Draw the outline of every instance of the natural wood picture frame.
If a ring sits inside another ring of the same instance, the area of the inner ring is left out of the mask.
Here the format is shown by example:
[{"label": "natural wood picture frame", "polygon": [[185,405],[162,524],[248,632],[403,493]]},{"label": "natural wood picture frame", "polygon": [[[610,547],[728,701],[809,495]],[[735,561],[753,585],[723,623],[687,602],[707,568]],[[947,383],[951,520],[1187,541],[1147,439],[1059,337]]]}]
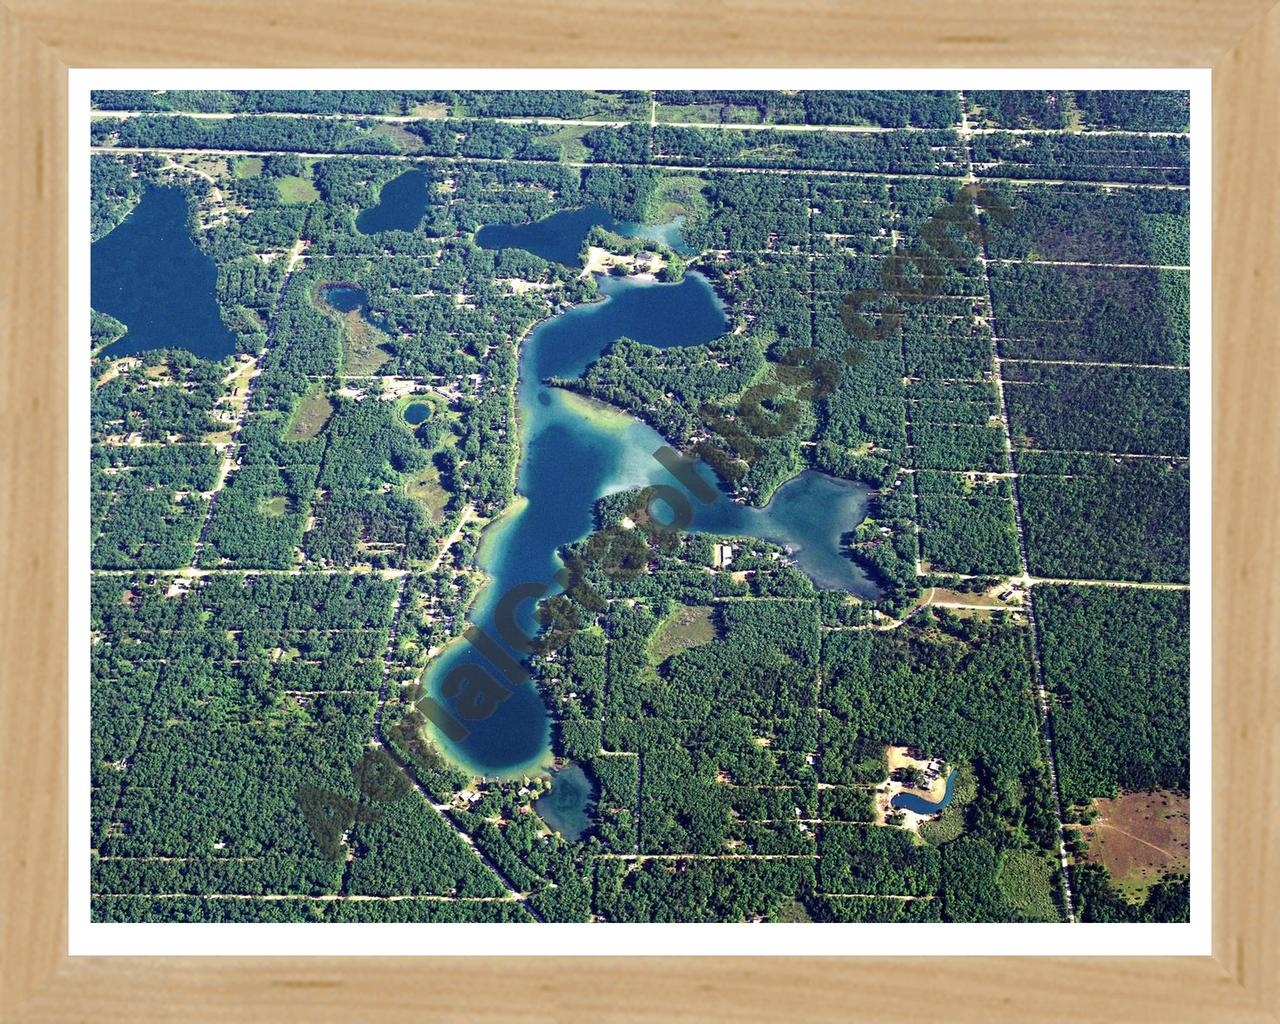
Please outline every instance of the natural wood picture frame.
[{"label": "natural wood picture frame", "polygon": [[[0,834],[0,1001],[6,1021],[272,1019],[349,1020],[373,1016],[480,1021],[865,1019],[1266,1021],[1280,1018],[1280,974],[1275,969],[1280,896],[1272,870],[1280,799],[1280,731],[1272,682],[1280,673],[1275,630],[1280,586],[1269,566],[1280,547],[1274,482],[1280,469],[1280,365],[1274,344],[1280,297],[1269,276],[1280,255],[1280,145],[1273,108],[1280,91],[1280,10],[1271,1],[1102,3],[1017,7],[987,2],[959,6],[810,3],[800,7],[739,3],[701,8],[666,1],[632,8],[566,3],[517,9],[490,3],[442,8],[384,0],[357,8],[325,1],[263,5],[236,0],[195,10],[172,0],[89,4],[75,0],[8,0],[0,9],[0,96],[6,145],[0,195],[6,254],[0,299],[0,654],[6,686],[0,737],[0,789],[5,817]],[[413,958],[70,958],[67,954],[67,250],[67,69],[73,67],[353,66],[698,66],[1213,67],[1214,607],[1213,956],[1194,958],[940,958],[927,961],[928,984],[920,985],[921,962],[898,957],[850,959],[446,959],[427,968]]]}]

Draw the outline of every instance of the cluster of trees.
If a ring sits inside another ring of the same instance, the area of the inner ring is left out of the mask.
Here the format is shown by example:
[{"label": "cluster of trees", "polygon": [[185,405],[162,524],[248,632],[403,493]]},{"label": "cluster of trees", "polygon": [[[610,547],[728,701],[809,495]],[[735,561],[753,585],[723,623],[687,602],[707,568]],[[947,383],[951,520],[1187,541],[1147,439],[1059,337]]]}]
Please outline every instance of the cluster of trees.
[{"label": "cluster of trees", "polygon": [[1160,136],[1048,134],[1031,136],[1006,133],[974,135],[971,142],[975,172],[980,176],[1078,181],[1105,181],[1179,185],[1188,185],[1190,154],[1188,138],[1180,136]]},{"label": "cluster of trees", "polygon": [[998,224],[987,223],[988,253],[992,259],[1014,259],[1186,266],[1189,262],[1189,192],[1175,189],[1117,189],[1101,193],[1096,187],[1080,186],[997,183],[992,190],[1014,215]]},{"label": "cluster of trees", "polygon": [[442,101],[450,94],[435,91],[360,90],[95,90],[91,94],[91,105],[97,110],[190,111],[205,113],[303,113],[408,114],[419,104]]},{"label": "cluster of trees", "polygon": [[1187,591],[1075,586],[1037,587],[1037,618],[1045,682],[1053,693],[1057,762],[1063,801],[1081,804],[1125,790],[1171,789],[1186,792],[1189,785],[1190,597]]},{"label": "cluster of trees", "polygon": [[101,895],[93,898],[91,906],[92,920],[105,923],[152,921],[199,923],[305,923],[327,921],[343,923],[532,923],[533,919],[523,905],[517,902],[445,901],[429,898],[408,899],[393,901],[321,901],[253,899],[211,899],[200,896],[170,898],[136,895]]},{"label": "cluster of trees", "polygon": [[709,344],[659,349],[622,338],[612,344],[579,378],[553,380],[556,385],[571,388],[631,411],[651,422],[664,437],[685,446],[706,429],[698,413],[703,405],[743,392],[764,364],[760,342],[742,335],[728,335]]},{"label": "cluster of trees", "polygon": [[257,114],[283,113],[414,115],[425,106],[443,107],[450,114],[475,117],[511,117],[532,116],[566,118],[588,117],[607,112],[612,117],[648,117],[647,93],[632,91],[514,90],[94,90],[91,101],[97,110],[180,111]]},{"label": "cluster of trees", "polygon": [[1070,104],[1067,93],[1051,90],[972,90],[965,93],[966,100],[977,122],[986,127],[1062,129],[1067,127]]},{"label": "cluster of trees", "polygon": [[[747,167],[777,167],[917,173],[950,173],[963,163],[963,152],[956,134],[950,131],[879,132],[870,134],[768,130],[703,129],[659,124],[652,129],[653,162],[697,165]],[[618,155],[603,156],[598,149],[594,158],[643,163],[643,148],[649,141],[643,128],[634,126],[624,129],[596,129],[601,133],[611,132],[614,138],[633,140],[625,149],[615,143],[606,151],[611,154],[630,153],[629,158]]]},{"label": "cluster of trees", "polygon": [[1160,90],[1099,90],[1095,91],[1077,91],[1073,93],[1074,102],[1086,123],[1092,128],[1140,131],[1162,131],[1185,132],[1189,128],[1190,94],[1185,91]]},{"label": "cluster of trees", "polygon": [[397,486],[405,476],[429,466],[431,450],[439,443],[441,430],[425,424],[423,433],[409,431],[397,403],[379,400],[373,392],[359,402],[341,398],[323,431],[327,442],[323,464],[317,483],[325,497],[314,505],[315,524],[305,537],[305,556],[318,565],[348,567],[358,560],[379,567],[404,567],[406,560],[433,555],[438,526],[430,523],[421,504],[404,495]]},{"label": "cluster of trees", "polygon": [[1069,91],[1047,90],[973,90],[965,93],[972,115],[984,126],[1004,128],[1066,129],[1075,121],[1084,129],[1133,131],[1184,132],[1188,129],[1190,101],[1188,92],[1168,90],[1081,90]]},{"label": "cluster of trees", "polygon": [[401,150],[391,139],[373,132],[371,123],[342,119],[278,116],[247,116],[213,120],[180,116],[145,114],[126,118],[95,118],[91,123],[91,143],[102,146],[283,151],[308,153],[351,152],[397,154]]},{"label": "cluster of trees", "polygon": [[[219,426],[211,414],[221,393],[222,366],[199,359],[184,349],[147,352],[135,367],[118,373],[94,388],[90,408],[90,432],[94,441],[137,434],[143,442],[198,441]],[[163,379],[157,380],[147,371],[162,368]]]},{"label": "cluster of trees", "polygon": [[858,824],[825,824],[819,842],[818,889],[828,893],[922,896],[936,893],[939,883],[940,856],[936,849],[916,843],[908,833],[898,829],[871,827]]},{"label": "cluster of trees", "polygon": [[[705,108],[718,107],[717,115],[721,121],[787,124],[873,125],[891,128],[943,128],[957,125],[960,119],[959,96],[953,92],[917,90],[809,90],[792,93],[764,90],[656,90],[654,94],[660,120],[698,120],[708,112]],[[698,107],[697,116],[686,116],[681,111],[662,108]]]},{"label": "cluster of trees", "polygon": [[1039,766],[1039,754],[1030,685],[1027,630],[1017,626],[974,619],[958,620],[941,614],[934,623],[924,614],[921,627],[909,624],[883,634],[863,631],[828,634],[822,655],[825,702],[832,714],[825,723],[821,770],[824,782],[868,783],[884,779],[881,763],[874,762],[866,773],[858,768],[889,744],[909,745],[953,763],[979,760],[989,774],[979,790],[1015,791],[1022,776]]},{"label": "cluster of trees", "polygon": [[738,863],[716,861],[638,862],[599,860],[594,865],[594,902],[598,918],[616,923],[741,921],[753,917],[773,918],[798,889],[813,889],[813,861],[804,860],[745,861]]},{"label": "cluster of trees", "polygon": [[1075,894],[1080,904],[1080,920],[1085,922],[1106,923],[1180,923],[1190,921],[1190,880],[1184,875],[1167,876],[1154,885],[1140,904],[1131,903],[1116,889],[1106,869],[1096,864],[1085,863],[1077,866],[1074,872]]},{"label": "cluster of trees", "polygon": [[1189,276],[1187,271],[1116,267],[1053,266],[1020,263],[989,265],[991,294],[1002,355],[1013,358],[1124,362],[1167,365],[1187,363],[1189,351]]},{"label": "cluster of trees", "polygon": [[149,154],[140,155],[136,162],[120,160],[96,154],[90,159],[91,238],[95,241],[108,233],[120,223],[141,197],[148,179],[135,171],[135,167],[143,166],[154,174],[163,162],[160,157]]},{"label": "cluster of trees", "polygon": [[1027,453],[1018,455],[1020,503],[1031,573],[1052,578],[1184,582],[1189,580],[1190,530],[1190,475],[1187,466],[1150,459],[1113,460],[1105,456],[1087,455],[1056,457],[1051,453]]},{"label": "cluster of trees", "polygon": [[913,422],[911,428],[911,456],[915,466],[920,469],[973,470],[984,472],[1003,472],[1009,468],[1001,428],[990,424]]},{"label": "cluster of trees", "polygon": [[351,768],[359,760],[368,737],[394,585],[373,577],[311,576],[242,576],[230,574],[193,582],[186,591],[168,597],[170,580],[115,576],[94,579],[90,621],[99,638],[92,652],[92,824],[94,844],[104,857],[191,857],[183,862],[103,862],[96,870],[106,892],[335,892],[343,864],[326,858],[295,798],[301,787],[316,786],[356,800]]},{"label": "cluster of trees", "polygon": [[928,561],[932,569],[971,574],[1014,574],[1018,568],[1018,543],[1009,483],[1006,479],[966,486],[964,479],[953,474],[918,472],[915,476],[918,521],[921,528],[922,557]]},{"label": "cluster of trees", "polygon": [[1184,369],[1157,369],[1120,366],[1067,365],[1010,361],[1003,364],[1007,410],[1014,443],[1037,449],[1178,456],[1189,455],[1190,414],[1189,373]]}]

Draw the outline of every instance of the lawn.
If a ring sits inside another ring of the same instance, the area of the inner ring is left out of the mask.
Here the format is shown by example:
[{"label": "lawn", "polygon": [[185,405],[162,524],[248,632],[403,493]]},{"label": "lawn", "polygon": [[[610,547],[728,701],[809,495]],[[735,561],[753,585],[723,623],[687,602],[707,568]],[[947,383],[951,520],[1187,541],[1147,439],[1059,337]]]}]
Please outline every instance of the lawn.
[{"label": "lawn", "polygon": [[241,157],[234,161],[232,169],[233,177],[240,180],[252,178],[260,174],[263,168],[264,161],[262,157]]},{"label": "lawn", "polygon": [[290,175],[282,177],[277,180],[277,188],[282,201],[287,204],[298,204],[309,203],[319,198],[319,194],[313,183],[309,180],[299,176]]}]

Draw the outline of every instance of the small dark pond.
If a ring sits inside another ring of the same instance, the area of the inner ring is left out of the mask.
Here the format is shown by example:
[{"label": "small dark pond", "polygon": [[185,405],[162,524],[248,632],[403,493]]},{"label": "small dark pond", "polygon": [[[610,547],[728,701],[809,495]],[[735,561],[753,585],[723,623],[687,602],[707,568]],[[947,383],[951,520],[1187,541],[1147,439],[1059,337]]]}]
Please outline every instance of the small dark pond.
[{"label": "small dark pond", "polygon": [[223,323],[216,298],[217,271],[214,262],[194,245],[188,225],[188,200],[181,188],[151,188],[122,223],[91,246],[91,307],[114,317],[127,326],[127,332],[103,351],[111,359],[159,348],[185,348],[203,359],[218,360],[235,353],[235,335]]},{"label": "small dark pond", "polygon": [[321,294],[323,301],[334,309],[344,313],[360,309],[367,303],[368,297],[366,291],[358,286],[346,284],[330,284],[322,287]]},{"label": "small dark pond", "polygon": [[679,223],[681,219],[662,225],[647,225],[617,220],[601,205],[593,204],[584,208],[562,211],[532,223],[520,224],[493,224],[482,227],[476,234],[476,244],[491,249],[520,248],[551,261],[570,266],[580,266],[579,253],[584,239],[593,226],[599,225],[610,231],[625,237],[640,238],[667,245],[678,253],[689,254],[680,236]]},{"label": "small dark pond", "polygon": [[429,417],[431,413],[431,408],[429,404],[421,402],[415,402],[408,405],[404,410],[403,415],[406,422],[411,425],[416,426],[426,421]]},{"label": "small dark pond", "polygon": [[925,799],[916,794],[903,792],[896,794],[891,801],[891,806],[924,815],[936,813],[946,808],[952,800],[954,783],[957,775],[957,770],[953,769],[948,777],[943,798],[935,804]]},{"label": "small dark pond", "polygon": [[578,841],[591,826],[597,799],[596,787],[584,769],[576,764],[570,764],[558,772],[552,773],[552,789],[534,802],[535,811],[555,830],[559,832],[569,841]]},{"label": "small dark pond", "polygon": [[358,214],[356,218],[356,227],[361,233],[370,234],[391,230],[412,231],[418,227],[426,211],[429,201],[429,178],[423,171],[409,170],[382,186],[377,205]]}]

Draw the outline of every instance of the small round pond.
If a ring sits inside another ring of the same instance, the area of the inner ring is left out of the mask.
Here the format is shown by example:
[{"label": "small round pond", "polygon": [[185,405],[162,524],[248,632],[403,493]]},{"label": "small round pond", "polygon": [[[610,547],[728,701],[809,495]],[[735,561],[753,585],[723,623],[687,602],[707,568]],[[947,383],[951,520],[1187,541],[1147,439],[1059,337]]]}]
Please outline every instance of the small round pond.
[{"label": "small round pond", "polygon": [[432,411],[430,405],[424,402],[414,402],[407,405],[403,412],[403,416],[406,422],[413,426],[419,425],[427,420],[430,416]]},{"label": "small round pond", "polygon": [[321,290],[321,296],[324,302],[335,310],[344,313],[360,309],[365,305],[368,299],[367,292],[361,287],[350,284],[335,283],[324,285]]}]

